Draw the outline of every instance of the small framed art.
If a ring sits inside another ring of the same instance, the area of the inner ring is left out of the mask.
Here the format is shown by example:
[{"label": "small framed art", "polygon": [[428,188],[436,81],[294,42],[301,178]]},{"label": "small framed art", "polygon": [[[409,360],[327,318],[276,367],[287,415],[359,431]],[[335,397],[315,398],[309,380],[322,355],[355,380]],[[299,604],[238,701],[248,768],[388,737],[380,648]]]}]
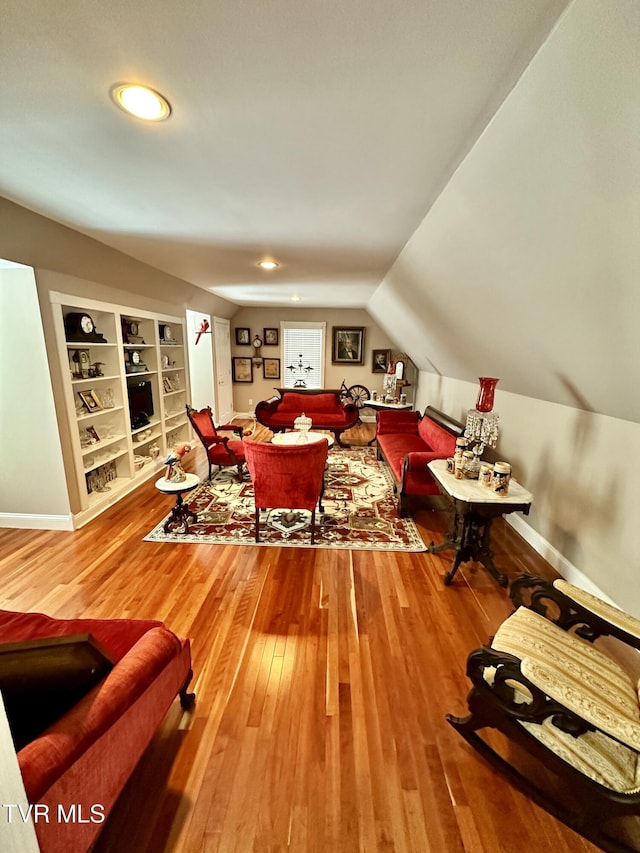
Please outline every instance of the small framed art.
[{"label": "small framed art", "polygon": [[279,332],[278,328],[263,328],[263,337],[264,345],[273,346],[277,346],[279,342]]},{"label": "small framed art", "polygon": [[280,358],[263,358],[263,379],[280,379]]},{"label": "small framed art", "polygon": [[364,327],[334,327],[332,329],[332,363],[337,364],[363,364],[364,339]]},{"label": "small framed art", "polygon": [[162,381],[163,383],[163,390],[165,394],[170,393],[174,391],[173,385],[171,381],[168,377],[164,377]]},{"label": "small framed art", "polygon": [[372,373],[386,373],[391,361],[391,350],[387,349],[374,349],[372,352]]},{"label": "small framed art", "polygon": [[232,381],[238,383],[253,383],[253,365],[251,357],[232,357]]},{"label": "small framed art", "polygon": [[86,391],[78,392],[78,395],[87,409],[91,412],[103,408],[102,402],[94,390],[90,390]]},{"label": "small framed art", "polygon": [[250,333],[250,329],[245,327],[235,327],[235,337],[236,345],[250,345],[251,341]]}]

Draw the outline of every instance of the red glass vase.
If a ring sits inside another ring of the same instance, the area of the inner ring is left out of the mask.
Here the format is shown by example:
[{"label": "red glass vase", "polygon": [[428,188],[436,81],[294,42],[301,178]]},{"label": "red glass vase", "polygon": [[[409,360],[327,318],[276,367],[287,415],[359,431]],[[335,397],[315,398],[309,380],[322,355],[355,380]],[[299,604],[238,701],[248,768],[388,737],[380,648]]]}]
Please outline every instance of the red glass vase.
[{"label": "red glass vase", "polygon": [[495,389],[499,379],[497,378],[479,377],[480,387],[476,404],[476,410],[483,412],[490,412],[493,408]]}]

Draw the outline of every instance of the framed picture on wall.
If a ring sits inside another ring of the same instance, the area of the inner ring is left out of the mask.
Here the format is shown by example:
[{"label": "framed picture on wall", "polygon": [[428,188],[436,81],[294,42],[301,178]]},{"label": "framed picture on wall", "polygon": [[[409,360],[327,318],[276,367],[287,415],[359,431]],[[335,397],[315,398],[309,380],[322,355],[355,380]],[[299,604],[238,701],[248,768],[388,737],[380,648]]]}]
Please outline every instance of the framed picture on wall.
[{"label": "framed picture on wall", "polygon": [[364,327],[334,327],[332,329],[332,363],[337,364],[363,364],[364,340]]},{"label": "framed picture on wall", "polygon": [[280,358],[264,358],[263,363],[263,379],[280,379]]},{"label": "framed picture on wall", "polygon": [[253,383],[253,365],[251,357],[232,357],[232,381],[238,383]]},{"label": "framed picture on wall", "polygon": [[235,327],[235,335],[236,345],[250,345],[251,341],[250,334],[250,329],[243,327]]},{"label": "framed picture on wall", "polygon": [[279,344],[279,332],[278,328],[263,328],[263,337],[264,345],[274,346]]},{"label": "framed picture on wall", "polygon": [[386,373],[391,360],[391,349],[374,349],[372,352],[372,373]]}]

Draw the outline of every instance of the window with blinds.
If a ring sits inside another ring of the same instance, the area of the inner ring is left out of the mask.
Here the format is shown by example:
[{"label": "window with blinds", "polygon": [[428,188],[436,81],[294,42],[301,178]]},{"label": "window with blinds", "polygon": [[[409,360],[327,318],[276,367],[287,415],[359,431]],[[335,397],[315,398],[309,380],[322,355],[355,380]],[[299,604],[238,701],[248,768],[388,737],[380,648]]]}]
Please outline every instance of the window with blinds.
[{"label": "window with blinds", "polygon": [[324,367],[325,329],[326,323],[290,323],[282,322],[281,327],[283,366],[282,372],[283,382],[283,387],[288,388],[296,387],[319,388],[324,387]]}]

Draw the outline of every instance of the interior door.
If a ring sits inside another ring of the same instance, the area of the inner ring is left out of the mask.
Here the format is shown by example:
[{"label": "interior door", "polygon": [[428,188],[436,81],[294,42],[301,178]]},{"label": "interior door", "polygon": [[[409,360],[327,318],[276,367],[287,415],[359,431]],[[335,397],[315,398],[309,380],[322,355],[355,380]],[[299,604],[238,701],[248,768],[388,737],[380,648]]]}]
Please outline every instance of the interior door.
[{"label": "interior door", "polygon": [[228,320],[214,317],[213,327],[214,360],[216,383],[216,419],[218,423],[225,423],[231,420],[233,413],[233,393],[231,367],[230,325]]}]

